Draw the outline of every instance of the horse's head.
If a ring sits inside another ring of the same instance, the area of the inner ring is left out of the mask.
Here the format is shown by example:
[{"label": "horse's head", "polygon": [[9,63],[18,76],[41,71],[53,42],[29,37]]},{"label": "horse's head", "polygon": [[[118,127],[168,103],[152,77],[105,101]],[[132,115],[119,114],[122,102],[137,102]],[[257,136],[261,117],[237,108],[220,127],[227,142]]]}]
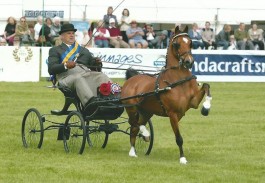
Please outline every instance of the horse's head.
[{"label": "horse's head", "polygon": [[178,25],[175,29],[175,33],[172,37],[170,41],[169,47],[169,51],[171,48],[172,53],[179,62],[179,66],[183,66],[183,67],[188,69],[192,68],[194,61],[191,51],[192,45],[192,41],[188,35],[188,27],[186,26],[184,30],[184,31],[179,30],[179,26]]}]

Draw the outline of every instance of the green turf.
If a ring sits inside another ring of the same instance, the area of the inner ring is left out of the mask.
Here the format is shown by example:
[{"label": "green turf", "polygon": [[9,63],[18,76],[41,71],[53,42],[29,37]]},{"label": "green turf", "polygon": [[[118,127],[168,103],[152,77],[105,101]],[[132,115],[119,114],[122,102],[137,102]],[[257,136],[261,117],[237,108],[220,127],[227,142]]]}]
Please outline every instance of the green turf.
[{"label": "green turf", "polygon": [[[57,141],[57,131],[45,131],[42,149],[26,149],[22,146],[21,135],[21,121],[26,110],[33,107],[37,108],[41,114],[49,113],[51,109],[60,109],[64,99],[62,94],[57,90],[45,88],[51,83],[43,81],[37,83],[12,83],[0,82],[0,112],[1,116],[0,139],[0,182],[103,182],[168,182],[207,183],[230,182],[240,183],[248,182],[255,183],[265,182],[265,118],[264,113],[265,99],[265,83],[210,83],[213,97],[210,115],[206,117],[200,115],[200,110],[189,110],[181,122],[181,132],[184,139],[184,152],[188,161],[187,165],[179,165],[179,151],[175,143],[174,136],[167,118],[157,117],[152,117],[155,133],[155,142],[150,156],[141,155],[137,158],[128,157],[129,145],[129,136],[118,133],[111,134],[106,149],[96,148],[92,149],[86,148],[83,155],[65,154],[62,141]],[[65,117],[59,117],[54,120],[64,121]]]}]

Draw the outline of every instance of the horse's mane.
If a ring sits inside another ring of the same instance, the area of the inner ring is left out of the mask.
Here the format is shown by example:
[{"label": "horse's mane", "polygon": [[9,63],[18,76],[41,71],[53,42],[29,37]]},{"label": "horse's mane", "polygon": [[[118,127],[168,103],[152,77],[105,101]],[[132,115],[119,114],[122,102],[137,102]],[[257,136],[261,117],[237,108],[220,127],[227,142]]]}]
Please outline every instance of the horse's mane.
[{"label": "horse's mane", "polygon": [[127,80],[132,77],[136,75],[140,74],[137,70],[130,68],[126,70],[125,76],[126,80]]},{"label": "horse's mane", "polygon": [[141,72],[138,71],[132,68],[128,68],[130,69],[127,69],[125,75],[125,79],[127,80],[132,77],[140,74],[145,75],[152,77],[154,77],[158,75],[156,72],[156,74],[152,74]]},{"label": "horse's mane", "polygon": [[168,50],[171,44],[172,44],[171,41],[172,43],[172,38],[174,38],[175,34],[172,34],[169,40],[169,44],[167,48],[166,57],[166,63],[164,67],[166,68],[167,67],[168,55]]}]

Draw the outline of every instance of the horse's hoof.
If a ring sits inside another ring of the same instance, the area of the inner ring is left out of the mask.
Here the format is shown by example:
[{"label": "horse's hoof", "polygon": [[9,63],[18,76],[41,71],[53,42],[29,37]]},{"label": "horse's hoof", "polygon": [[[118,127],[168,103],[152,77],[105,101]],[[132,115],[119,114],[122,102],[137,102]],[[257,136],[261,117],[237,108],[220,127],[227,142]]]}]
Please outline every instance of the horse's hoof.
[{"label": "horse's hoof", "polygon": [[138,157],[135,153],[129,153],[130,158],[131,157],[136,157],[134,158]]},{"label": "horse's hoof", "polygon": [[187,164],[187,161],[185,157],[181,157],[180,160],[180,164]]},{"label": "horse's hoof", "polygon": [[208,116],[210,109],[208,109],[204,107],[202,107],[201,112],[202,115],[204,116]]},{"label": "horse's hoof", "polygon": [[137,157],[135,150],[134,146],[133,148],[132,146],[129,152],[129,156],[132,157]]}]

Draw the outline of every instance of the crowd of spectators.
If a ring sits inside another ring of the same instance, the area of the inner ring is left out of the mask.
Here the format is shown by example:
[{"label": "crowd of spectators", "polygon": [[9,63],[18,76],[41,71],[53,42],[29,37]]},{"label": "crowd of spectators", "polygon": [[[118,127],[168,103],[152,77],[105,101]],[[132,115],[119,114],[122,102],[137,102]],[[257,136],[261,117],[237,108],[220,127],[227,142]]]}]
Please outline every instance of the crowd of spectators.
[{"label": "crowd of spectators", "polygon": [[[123,9],[120,19],[115,15],[113,13],[113,8],[108,6],[107,12],[100,21],[90,22],[89,30],[82,31],[82,40],[79,41],[79,44],[86,47],[111,48],[139,48],[160,49],[167,48],[170,37],[173,33],[174,29],[170,30],[155,30],[152,24],[148,23],[144,24],[144,23],[139,24],[137,21],[130,18],[130,13],[127,8]],[[257,23],[252,23],[250,28],[247,30],[245,29],[246,25],[244,23],[240,23],[237,28],[233,30],[231,25],[225,24],[222,30],[216,33],[212,27],[210,22],[206,20],[204,27],[199,27],[197,23],[193,23],[189,30],[188,34],[192,40],[192,49],[213,50],[219,49],[228,50],[264,50],[264,31],[258,27]],[[14,17],[9,17],[3,34],[0,38],[0,46],[10,45],[11,46],[21,46],[25,45],[38,46],[55,46],[61,44],[59,32],[63,23],[59,17],[49,17],[44,20],[42,16],[38,16],[33,24],[27,22],[26,17],[21,17],[18,22]],[[181,24],[175,24],[175,28],[177,26],[181,27]]]}]

